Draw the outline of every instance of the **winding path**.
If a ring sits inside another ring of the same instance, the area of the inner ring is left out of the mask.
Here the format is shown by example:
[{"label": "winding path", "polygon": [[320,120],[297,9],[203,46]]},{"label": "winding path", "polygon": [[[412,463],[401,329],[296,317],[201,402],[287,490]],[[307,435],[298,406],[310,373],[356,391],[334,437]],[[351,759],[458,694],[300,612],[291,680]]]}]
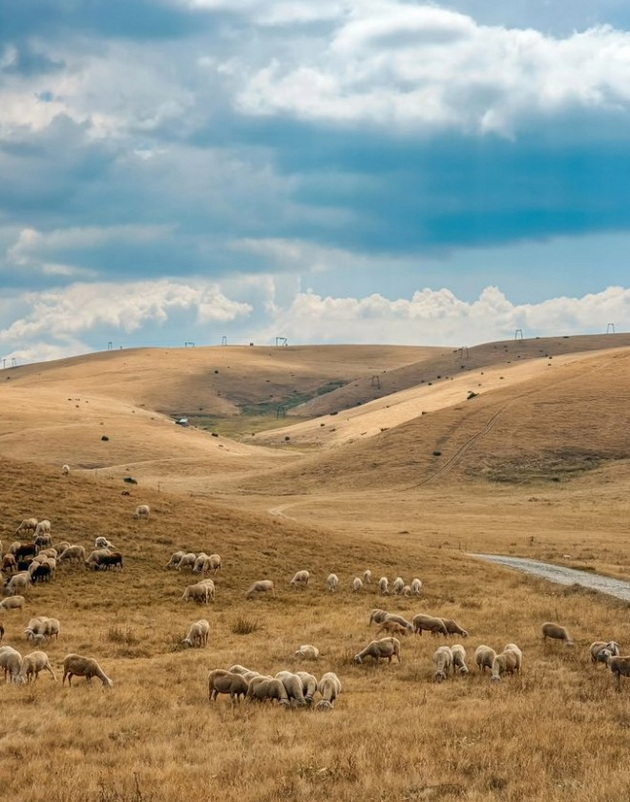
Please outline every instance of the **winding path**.
[{"label": "winding path", "polygon": [[526,573],[541,577],[550,581],[565,585],[577,584],[630,602],[630,582],[614,578],[531,559],[498,555],[470,553],[469,556],[501,565]]}]

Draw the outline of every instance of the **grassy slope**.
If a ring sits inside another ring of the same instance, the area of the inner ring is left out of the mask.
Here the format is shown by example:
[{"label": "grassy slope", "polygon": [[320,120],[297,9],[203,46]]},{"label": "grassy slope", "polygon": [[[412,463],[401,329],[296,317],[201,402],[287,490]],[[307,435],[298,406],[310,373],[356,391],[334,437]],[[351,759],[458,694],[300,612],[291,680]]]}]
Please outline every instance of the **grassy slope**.
[{"label": "grassy slope", "polygon": [[[600,800],[623,797],[630,773],[621,759],[629,744],[627,691],[617,696],[607,670],[588,665],[584,647],[596,637],[630,641],[630,629],[620,603],[552,586],[472,561],[456,550],[409,538],[397,545],[235,511],[205,501],[133,488],[131,497],[121,496],[119,485],[70,475],[68,480],[32,465],[18,466],[2,460],[4,541],[10,541],[15,524],[28,513],[52,518],[55,535],[88,545],[98,535],[105,534],[125,553],[125,572],[95,573],[76,568],[61,569],[54,583],[32,589],[24,612],[3,614],[7,642],[27,652],[21,633],[31,614],[55,615],[63,622],[61,638],[45,647],[58,671],[64,654],[74,651],[96,657],[116,683],[112,692],[77,679],[71,691],[43,675],[33,686],[2,686],[3,736],[0,741],[4,791],[8,798],[24,792],[24,766],[29,765],[29,798],[35,802],[125,800],[160,802],[183,797],[248,802],[256,800],[381,799],[545,799]],[[455,618],[470,630],[469,653],[482,641],[499,648],[508,641],[518,641],[525,653],[525,673],[496,687],[476,673],[435,686],[430,658],[438,642],[428,637],[404,640],[402,665],[353,666],[350,659],[374,634],[366,625],[371,607],[382,606],[409,616],[420,610]],[[272,706],[231,708],[225,697],[210,707],[204,681],[209,669],[239,662],[269,673],[297,667],[291,654],[303,642],[316,643],[323,656],[314,673],[335,670],[345,688],[332,714],[285,710]],[[178,600],[189,578],[162,568],[175,548],[215,550],[224,555],[224,571],[217,579],[217,601],[207,609]],[[421,576],[427,589],[422,599],[382,599],[371,588],[358,595],[349,592],[351,578],[368,567],[377,575]],[[580,645],[574,651],[539,642],[539,623],[557,617],[569,627]],[[213,634],[206,650],[179,651],[175,646],[190,622],[202,616],[210,620]],[[244,601],[244,590],[251,580],[264,577],[275,579],[280,593],[276,600]],[[303,592],[290,591],[287,581],[297,567],[313,571],[313,585]],[[254,618],[260,629],[244,637],[231,632],[238,617]],[[337,571],[343,587],[334,597],[322,591],[328,570]],[[134,521],[131,512],[138,502],[148,502],[154,511],[149,522]]]}]

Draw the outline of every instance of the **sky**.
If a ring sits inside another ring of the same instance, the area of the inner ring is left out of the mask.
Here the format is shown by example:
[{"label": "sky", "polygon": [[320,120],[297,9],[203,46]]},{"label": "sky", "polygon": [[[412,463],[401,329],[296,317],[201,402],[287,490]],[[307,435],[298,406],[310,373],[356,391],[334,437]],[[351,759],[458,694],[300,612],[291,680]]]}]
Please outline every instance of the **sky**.
[{"label": "sky", "polygon": [[527,337],[630,330],[630,5],[624,0],[457,0],[429,3],[410,0],[27,0],[0,0],[0,357],[7,366],[114,348],[252,343],[372,343],[460,346],[513,338],[518,328]]}]

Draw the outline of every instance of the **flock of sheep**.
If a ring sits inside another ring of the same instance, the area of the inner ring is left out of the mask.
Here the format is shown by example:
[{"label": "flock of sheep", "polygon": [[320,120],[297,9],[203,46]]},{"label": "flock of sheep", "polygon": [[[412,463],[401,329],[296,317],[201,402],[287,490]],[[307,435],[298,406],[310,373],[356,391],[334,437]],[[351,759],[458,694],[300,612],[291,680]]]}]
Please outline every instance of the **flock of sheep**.
[{"label": "flock of sheep", "polygon": [[[53,580],[58,566],[67,563],[81,563],[93,570],[123,569],[123,557],[105,537],[97,537],[93,549],[88,555],[83,546],[64,542],[52,545],[50,521],[31,518],[22,520],[16,531],[16,535],[29,534],[30,542],[14,541],[4,553],[1,542],[2,566],[0,585],[5,597],[0,603],[0,612],[21,609],[25,602],[24,593],[35,583]],[[313,709],[329,711],[343,688],[335,672],[325,672],[319,681],[310,672],[281,670],[273,677],[237,664],[227,669],[213,669],[208,676],[208,698],[214,702],[220,694],[229,694],[233,703],[243,699],[254,701],[274,700],[284,707],[313,707],[316,694],[322,696]],[[376,665],[382,660],[401,662],[401,638],[413,633],[421,637],[423,632],[446,637],[458,635],[465,639],[470,633],[454,620],[419,612],[410,620],[377,607],[370,613],[369,624],[378,624],[377,634],[386,636],[371,641],[353,657],[353,662],[360,666],[369,656]],[[32,682],[44,670],[56,677],[47,655],[39,649],[23,656],[13,646],[0,646],[0,663],[6,682]],[[500,682],[504,675],[520,674],[524,654],[515,643],[508,643],[499,653],[485,644],[478,645],[474,654],[475,665],[482,674],[489,668],[492,682]],[[466,650],[460,642],[450,646],[440,645],[433,654],[434,681],[441,682],[452,676],[469,674]],[[164,568],[180,571],[188,569],[194,574],[218,574],[222,568],[221,555],[178,551],[171,556]],[[611,641],[595,641],[588,649],[593,664],[605,663],[616,678],[619,690],[621,676],[630,676],[630,656],[620,656],[618,643]],[[93,658],[68,653],[63,662],[63,684],[74,676],[85,677],[89,683],[95,676],[109,689],[114,684]],[[47,639],[59,637],[61,623],[55,618],[40,616],[30,620],[24,632],[25,639],[39,648]],[[383,575],[376,584],[382,596],[420,596],[424,586],[417,576],[408,584],[399,576],[391,583]],[[185,587],[181,600],[207,604],[215,599],[215,579],[206,577]],[[208,643],[211,625],[205,618],[192,623],[181,643],[190,648],[204,648]],[[561,640],[569,647],[575,645],[566,628],[553,622],[545,622],[540,630],[543,639]],[[276,595],[274,581],[262,578],[250,585],[244,594],[248,600],[258,595]],[[351,580],[349,589],[355,594],[372,584],[372,573],[368,570]],[[307,588],[311,580],[310,571],[300,569],[287,583],[294,588]],[[307,643],[294,652],[297,659],[318,660],[320,650]],[[340,588],[339,577],[332,572],[325,579],[324,590],[335,594]],[[150,519],[149,505],[139,505],[134,512],[134,519]],[[4,626],[0,620],[0,645],[5,633]]]}]

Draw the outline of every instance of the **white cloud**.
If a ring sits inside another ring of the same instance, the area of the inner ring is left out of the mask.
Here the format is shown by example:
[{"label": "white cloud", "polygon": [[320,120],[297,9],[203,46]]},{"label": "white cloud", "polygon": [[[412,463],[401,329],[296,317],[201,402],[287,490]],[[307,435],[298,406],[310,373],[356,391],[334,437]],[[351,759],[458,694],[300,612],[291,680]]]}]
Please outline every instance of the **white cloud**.
[{"label": "white cloud", "polygon": [[184,312],[196,324],[202,325],[212,322],[226,322],[249,316],[252,310],[251,305],[228,299],[216,284],[190,283],[161,280],[125,284],[103,283],[77,283],[61,290],[26,294],[19,300],[28,307],[23,314],[0,331],[0,341],[9,352],[9,356],[35,352],[41,360],[50,352],[40,344],[48,343],[53,352],[66,355],[91,349],[82,344],[96,331],[119,335],[137,332],[151,325],[167,326],[173,317]]},{"label": "white cloud", "polygon": [[460,300],[449,289],[416,291],[410,299],[402,298],[391,300],[377,293],[362,298],[321,296],[313,293],[298,293],[289,308],[278,312],[273,324],[256,335],[257,340],[267,341],[275,334],[286,336],[293,343],[338,342],[460,346],[512,338],[516,329],[522,329],[525,337],[606,332],[607,324],[614,321],[617,331],[630,330],[630,289],[611,287],[600,293],[586,295],[581,298],[555,298],[536,304],[514,304],[496,287],[487,287],[473,303]]},{"label": "white cloud", "polygon": [[480,25],[466,15],[427,5],[412,5],[393,0],[353,3],[353,10],[314,56],[275,58],[253,75],[237,97],[238,109],[252,115],[288,114],[303,120],[353,124],[395,125],[404,130],[431,132],[446,128],[511,136],[533,115],[545,117],[575,110],[627,111],[630,103],[630,34],[603,26],[555,39],[532,29],[510,29]]}]

